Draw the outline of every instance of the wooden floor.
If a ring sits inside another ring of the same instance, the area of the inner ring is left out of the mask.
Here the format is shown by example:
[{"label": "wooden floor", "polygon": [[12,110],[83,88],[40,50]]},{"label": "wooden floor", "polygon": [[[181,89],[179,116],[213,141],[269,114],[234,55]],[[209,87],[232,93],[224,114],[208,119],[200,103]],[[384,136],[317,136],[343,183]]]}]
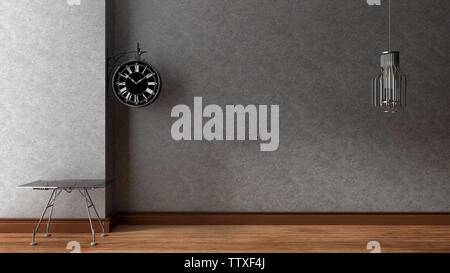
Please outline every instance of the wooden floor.
[{"label": "wooden floor", "polygon": [[54,234],[46,239],[41,233],[37,235],[38,246],[29,246],[31,234],[17,233],[6,233],[0,234],[0,252],[70,252],[66,247],[69,241],[76,241],[80,243],[82,253],[95,252],[256,252],[351,252],[367,253],[371,251],[366,248],[369,241],[376,241],[380,243],[382,253],[395,252],[450,252],[450,230],[448,226],[307,226],[271,226],[267,225],[251,226],[218,226],[119,226],[107,237],[98,237],[98,245],[94,247],[90,246],[90,234]]}]

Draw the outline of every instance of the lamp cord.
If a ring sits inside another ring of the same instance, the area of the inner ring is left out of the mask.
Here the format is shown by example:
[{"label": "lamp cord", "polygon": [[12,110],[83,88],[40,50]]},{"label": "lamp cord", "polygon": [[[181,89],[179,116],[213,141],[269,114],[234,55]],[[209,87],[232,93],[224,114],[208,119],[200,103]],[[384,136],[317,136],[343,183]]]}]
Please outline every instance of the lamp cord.
[{"label": "lamp cord", "polygon": [[388,47],[389,51],[391,51],[391,0],[389,0],[389,5],[388,3],[389,7],[389,36],[388,34],[389,38]]}]

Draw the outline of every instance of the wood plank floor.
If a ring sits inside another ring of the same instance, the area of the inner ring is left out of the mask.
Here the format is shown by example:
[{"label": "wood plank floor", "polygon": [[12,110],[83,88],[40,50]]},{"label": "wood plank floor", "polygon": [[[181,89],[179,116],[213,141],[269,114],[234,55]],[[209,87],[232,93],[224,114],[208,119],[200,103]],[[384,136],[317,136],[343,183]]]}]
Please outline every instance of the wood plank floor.
[{"label": "wood plank floor", "polygon": [[17,233],[6,233],[0,234],[0,252],[71,252],[65,247],[69,241],[76,241],[80,243],[82,253],[99,252],[203,252],[325,252],[347,252],[368,253],[366,246],[369,241],[379,241],[382,253],[397,252],[450,252],[450,228],[446,226],[307,226],[272,226],[268,225],[248,226],[215,225],[217,226],[119,226],[107,237],[98,237],[98,245],[94,247],[90,246],[90,234],[67,234],[57,233],[47,238],[39,233],[37,237],[38,245],[33,247],[29,245],[31,234]]}]

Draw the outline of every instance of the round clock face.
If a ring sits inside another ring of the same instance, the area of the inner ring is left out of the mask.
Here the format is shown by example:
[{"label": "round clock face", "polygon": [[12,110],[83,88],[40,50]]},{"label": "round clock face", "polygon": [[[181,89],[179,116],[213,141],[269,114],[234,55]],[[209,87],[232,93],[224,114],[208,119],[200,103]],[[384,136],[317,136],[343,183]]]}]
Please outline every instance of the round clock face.
[{"label": "round clock face", "polygon": [[145,62],[136,60],[134,61],[128,61],[117,68],[113,77],[113,89],[116,96],[121,102],[129,106],[136,107],[142,107],[151,104],[156,99],[159,94],[161,82],[160,81],[160,77],[158,71],[152,66]]}]

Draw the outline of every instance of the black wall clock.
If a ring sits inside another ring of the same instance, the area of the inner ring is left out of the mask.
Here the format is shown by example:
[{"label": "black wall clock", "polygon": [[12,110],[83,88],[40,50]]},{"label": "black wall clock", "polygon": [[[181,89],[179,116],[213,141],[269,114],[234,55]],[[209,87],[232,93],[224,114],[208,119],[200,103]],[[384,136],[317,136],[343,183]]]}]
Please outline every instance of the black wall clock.
[{"label": "black wall clock", "polygon": [[118,100],[128,106],[133,107],[141,107],[146,106],[154,102],[160,93],[161,85],[161,78],[156,68],[150,64],[141,59],[140,56],[142,53],[138,47],[135,60],[128,61],[120,65],[115,71],[112,78],[113,91]]}]

